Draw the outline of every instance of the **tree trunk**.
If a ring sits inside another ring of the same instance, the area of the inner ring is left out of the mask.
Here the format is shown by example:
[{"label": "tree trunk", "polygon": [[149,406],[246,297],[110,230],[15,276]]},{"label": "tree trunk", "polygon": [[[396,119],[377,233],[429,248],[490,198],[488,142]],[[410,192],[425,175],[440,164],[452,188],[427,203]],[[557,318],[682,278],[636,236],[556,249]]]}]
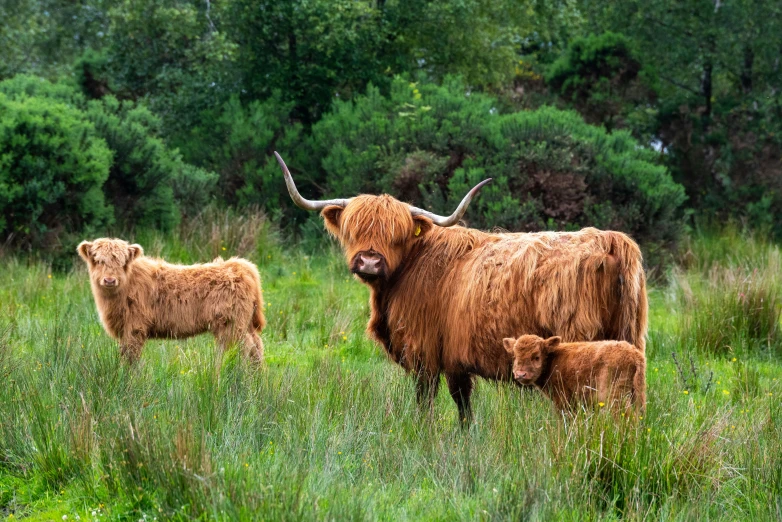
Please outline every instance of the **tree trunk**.
[{"label": "tree trunk", "polygon": [[752,77],[754,61],[754,52],[748,45],[744,50],[744,60],[740,80],[743,93],[748,95],[752,90]]}]

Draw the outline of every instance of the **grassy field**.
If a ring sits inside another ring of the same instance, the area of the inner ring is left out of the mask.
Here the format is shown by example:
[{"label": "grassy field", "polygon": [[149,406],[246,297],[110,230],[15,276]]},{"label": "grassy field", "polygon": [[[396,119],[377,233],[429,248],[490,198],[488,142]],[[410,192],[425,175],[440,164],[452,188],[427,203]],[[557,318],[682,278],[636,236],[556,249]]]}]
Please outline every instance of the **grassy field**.
[{"label": "grassy field", "polygon": [[780,251],[770,243],[729,230],[719,235],[700,235],[683,246],[677,269],[651,289],[647,415],[636,424],[619,422],[599,411],[561,418],[539,394],[481,380],[474,395],[475,421],[469,430],[459,430],[456,409],[447,393],[441,391],[434,414],[421,414],[415,404],[413,382],[366,339],[363,330],[368,315],[367,290],[350,277],[338,252],[327,246],[318,251],[285,246],[260,215],[238,216],[214,214],[182,227],[175,236],[138,235],[147,252],[186,262],[239,253],[258,263],[263,277],[268,325],[263,334],[268,364],[258,371],[230,351],[217,370],[213,340],[209,335],[183,341],[148,342],[139,365],[129,369],[119,361],[117,345],[101,330],[84,269],[76,258],[72,272],[52,274],[46,265],[3,258],[0,273],[0,519],[67,520],[261,519],[266,520],[462,520],[616,520],[766,520],[782,518],[782,337],[779,320],[782,292]]}]

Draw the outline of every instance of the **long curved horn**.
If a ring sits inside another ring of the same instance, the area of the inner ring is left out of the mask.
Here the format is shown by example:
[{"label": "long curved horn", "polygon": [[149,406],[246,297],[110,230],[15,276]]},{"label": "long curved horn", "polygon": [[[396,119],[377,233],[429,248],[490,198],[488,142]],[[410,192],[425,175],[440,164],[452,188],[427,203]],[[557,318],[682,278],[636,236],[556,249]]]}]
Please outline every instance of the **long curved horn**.
[{"label": "long curved horn", "polygon": [[297,206],[303,209],[313,211],[319,211],[329,205],[335,205],[345,207],[349,203],[350,199],[317,200],[315,201],[306,199],[299,194],[288,168],[279,154],[275,150],[274,154],[283,172],[285,181],[290,197]]},{"label": "long curved horn", "polygon": [[413,206],[410,206],[411,213],[414,215],[421,215],[430,218],[434,224],[443,227],[449,227],[457,224],[466,211],[468,205],[477,192],[485,185],[492,181],[492,177],[484,180],[471,189],[463,199],[453,214],[447,217],[441,216]]}]

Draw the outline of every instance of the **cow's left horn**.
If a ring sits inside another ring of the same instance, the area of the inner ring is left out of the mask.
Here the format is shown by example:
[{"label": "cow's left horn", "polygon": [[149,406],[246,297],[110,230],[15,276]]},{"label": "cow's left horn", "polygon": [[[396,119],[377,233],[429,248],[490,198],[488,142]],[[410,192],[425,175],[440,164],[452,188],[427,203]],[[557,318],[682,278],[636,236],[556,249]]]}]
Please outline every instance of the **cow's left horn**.
[{"label": "cow's left horn", "polygon": [[449,227],[457,224],[466,211],[467,207],[474,196],[482,187],[492,181],[492,177],[481,182],[471,189],[463,199],[453,214],[447,217],[441,216],[416,207],[410,206],[411,212],[414,216],[419,215],[425,216],[431,219],[434,224],[443,227]]},{"label": "cow's left horn", "polygon": [[350,199],[315,200],[308,200],[301,196],[296,187],[288,168],[279,154],[275,150],[274,154],[283,172],[285,181],[290,197],[297,206],[303,209],[313,211],[319,211],[329,205],[336,205],[344,208],[350,201]]}]

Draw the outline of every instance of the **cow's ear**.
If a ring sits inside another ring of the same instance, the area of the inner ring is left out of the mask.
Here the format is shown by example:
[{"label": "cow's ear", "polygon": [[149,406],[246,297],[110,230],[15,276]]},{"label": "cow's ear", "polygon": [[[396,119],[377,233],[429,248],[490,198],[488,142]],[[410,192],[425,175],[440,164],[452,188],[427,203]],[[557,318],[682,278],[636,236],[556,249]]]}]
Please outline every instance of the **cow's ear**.
[{"label": "cow's ear", "polygon": [[336,236],[338,236],[341,228],[341,218],[344,208],[338,205],[328,205],[322,210],[321,215],[324,219],[327,230]]},{"label": "cow's ear", "polygon": [[90,248],[92,247],[92,243],[87,241],[83,241],[78,245],[77,250],[78,254],[83,260],[89,264],[93,261],[90,253]]},{"label": "cow's ear", "polygon": [[413,216],[414,227],[413,232],[414,237],[421,237],[427,233],[434,226],[432,222],[428,217],[422,216]]},{"label": "cow's ear", "polygon": [[133,261],[144,254],[143,249],[139,244],[133,244],[128,247],[128,257],[127,264]]},{"label": "cow's ear", "polygon": [[513,355],[514,351],[514,347],[516,340],[517,339],[511,338],[504,338],[503,340],[503,344],[505,349],[509,354]]}]

